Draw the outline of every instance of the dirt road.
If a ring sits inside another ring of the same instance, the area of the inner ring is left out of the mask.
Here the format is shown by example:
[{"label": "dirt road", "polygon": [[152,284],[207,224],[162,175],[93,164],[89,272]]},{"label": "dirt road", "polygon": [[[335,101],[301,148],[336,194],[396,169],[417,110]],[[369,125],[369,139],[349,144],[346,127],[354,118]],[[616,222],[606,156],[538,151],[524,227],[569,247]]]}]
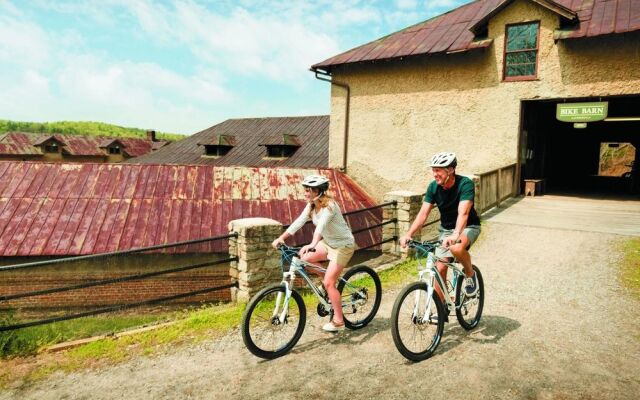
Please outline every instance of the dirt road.
[{"label": "dirt road", "polygon": [[245,350],[238,331],[222,339],[195,346],[177,348],[154,358],[138,358],[114,367],[68,375],[58,374],[45,381],[17,392],[0,393],[0,398],[59,399],[167,398],[312,399],[426,399],[637,399],[640,392],[640,305],[621,288],[613,266],[620,258],[615,245],[624,238],[616,235],[526,227],[488,222],[477,246],[473,248],[474,261],[483,271],[487,293],[483,318],[479,327],[471,332],[464,331],[454,319],[446,326],[443,340],[434,357],[421,363],[409,363],[395,349],[389,330],[390,309],[398,290],[385,292],[381,310],[370,326],[358,331],[346,331],[338,335],[324,334],[320,328],[324,320],[311,313],[303,337],[292,353],[273,361],[260,361]]}]

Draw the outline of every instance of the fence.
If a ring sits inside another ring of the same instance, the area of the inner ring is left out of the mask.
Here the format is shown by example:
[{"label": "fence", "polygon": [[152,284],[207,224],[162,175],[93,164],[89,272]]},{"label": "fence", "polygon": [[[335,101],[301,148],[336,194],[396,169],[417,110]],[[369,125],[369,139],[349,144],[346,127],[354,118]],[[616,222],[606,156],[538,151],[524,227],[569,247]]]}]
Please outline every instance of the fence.
[{"label": "fence", "polygon": [[[144,306],[178,301],[189,297],[192,301],[212,300],[211,294],[237,287],[237,282],[229,278],[227,263],[236,261],[237,257],[216,257],[212,252],[216,241],[232,238],[235,234],[220,236],[116,252],[34,262],[0,267],[0,288],[4,294],[0,295],[0,308],[27,308],[36,304],[52,308],[67,308],[71,305],[80,303],[91,310],[0,327],[0,332],[18,329]],[[218,265],[224,265],[224,272],[210,268]],[[142,273],[129,273],[143,269],[150,271]],[[28,280],[22,271],[29,271]],[[134,302],[121,303],[125,298]]]},{"label": "fence", "polygon": [[517,164],[512,164],[507,166],[483,173],[478,175],[479,183],[479,190],[476,190],[477,194],[475,208],[479,215],[493,207],[499,206],[501,202],[515,195],[517,190],[516,172]]}]

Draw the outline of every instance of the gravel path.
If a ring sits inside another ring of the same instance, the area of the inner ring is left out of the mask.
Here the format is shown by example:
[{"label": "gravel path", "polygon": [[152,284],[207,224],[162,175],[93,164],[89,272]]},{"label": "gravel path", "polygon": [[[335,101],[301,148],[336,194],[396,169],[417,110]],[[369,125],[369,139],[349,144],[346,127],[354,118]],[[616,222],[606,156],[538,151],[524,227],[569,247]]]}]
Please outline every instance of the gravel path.
[{"label": "gravel path", "polygon": [[432,358],[420,363],[409,363],[396,350],[389,331],[390,310],[398,290],[384,292],[382,306],[375,320],[365,329],[333,335],[323,333],[320,328],[324,321],[310,312],[303,338],[289,355],[273,361],[260,361],[245,350],[238,331],[222,339],[195,346],[177,348],[166,354],[150,358],[141,357],[114,367],[66,375],[59,373],[45,381],[17,392],[0,392],[0,399],[51,399],[176,398],[301,399],[306,398],[405,399],[409,398],[466,399],[637,399],[640,392],[640,304],[621,289],[613,266],[621,259],[615,244],[625,237],[593,233],[516,226],[492,222],[485,225],[481,240],[473,250],[474,262],[483,272],[487,296],[481,325],[472,332],[465,332],[454,319],[446,326],[442,343]]}]

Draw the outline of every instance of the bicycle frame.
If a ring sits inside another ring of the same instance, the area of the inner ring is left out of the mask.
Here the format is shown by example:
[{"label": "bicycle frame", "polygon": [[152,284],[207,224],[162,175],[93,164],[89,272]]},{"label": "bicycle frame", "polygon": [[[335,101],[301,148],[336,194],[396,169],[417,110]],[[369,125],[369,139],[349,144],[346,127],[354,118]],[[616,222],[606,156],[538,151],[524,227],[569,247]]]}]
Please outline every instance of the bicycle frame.
[{"label": "bicycle frame", "polygon": [[[314,284],[312,280],[306,272],[306,268],[311,268],[324,274],[326,269],[312,263],[302,260],[297,256],[291,256],[288,271],[284,271],[282,283],[285,288],[285,295],[282,312],[278,311],[282,300],[282,292],[279,292],[276,298],[276,304],[272,317],[277,317],[282,324],[286,317],[286,312],[291,297],[292,287],[296,277],[296,272],[300,275],[316,296],[321,304],[325,307],[325,310],[331,310],[331,306]],[[287,250],[290,253],[292,248],[286,247],[283,251],[283,256],[281,261],[282,267],[289,258],[286,254]],[[341,276],[339,280],[344,280]]]},{"label": "bicycle frame", "polygon": [[[432,304],[431,300],[435,289],[435,283],[439,286],[444,296],[448,311],[450,312],[461,306],[455,304],[457,285],[458,279],[464,278],[464,272],[459,263],[455,261],[450,262],[445,259],[437,257],[434,252],[435,246],[426,249],[420,244],[413,245],[418,251],[426,254],[426,261],[423,268],[419,270],[419,281],[424,281],[427,285],[427,294],[429,301],[426,302],[426,309],[422,318],[425,323],[424,318],[429,318]],[[452,287],[451,292],[436,268],[436,261],[440,261],[445,266],[453,271]],[[419,315],[418,305],[420,299],[418,297],[415,304],[414,313],[415,316]],[[415,296],[420,296],[420,292],[417,292]],[[450,299],[453,295],[454,300]],[[424,276],[428,273],[428,277]]]}]

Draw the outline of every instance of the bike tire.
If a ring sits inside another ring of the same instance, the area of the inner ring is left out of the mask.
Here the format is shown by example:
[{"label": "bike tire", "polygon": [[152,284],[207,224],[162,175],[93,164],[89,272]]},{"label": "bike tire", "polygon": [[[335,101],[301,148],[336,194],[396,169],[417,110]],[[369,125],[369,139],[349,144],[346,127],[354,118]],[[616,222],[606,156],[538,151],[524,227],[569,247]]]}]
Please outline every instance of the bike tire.
[{"label": "bike tire", "polygon": [[338,291],[340,292],[343,304],[343,311],[345,326],[350,329],[354,330],[362,328],[369,324],[375,316],[380,306],[382,293],[381,284],[379,277],[375,271],[369,267],[364,265],[359,265],[348,270],[338,284]]},{"label": "bike tire", "polygon": [[[258,357],[265,359],[272,359],[280,357],[289,352],[298,341],[303,333],[306,321],[306,307],[298,291],[292,290],[287,317],[284,324],[280,324],[278,320],[272,317],[278,293],[281,293],[283,299],[286,292],[283,284],[276,284],[263,289],[254,296],[249,302],[242,318],[242,336],[244,344],[251,353]],[[273,340],[278,332],[283,333],[283,340],[273,344],[269,344],[269,336]],[[293,323],[298,323],[294,327]]]},{"label": "bike tire", "polygon": [[[420,300],[428,298],[428,286],[425,282],[419,281],[410,284],[402,289],[395,300],[391,314],[391,330],[394,343],[399,352],[410,361],[422,361],[432,356],[440,343],[443,334],[445,318],[448,312],[436,292],[433,292],[432,298],[437,314],[437,321],[434,325],[431,316],[428,323],[420,322],[420,318],[412,314],[415,308],[416,298],[410,295],[420,291]],[[420,338],[425,338],[425,344],[419,344],[415,341]],[[418,310],[426,310],[425,304],[418,304]]]},{"label": "bike tire", "polygon": [[477,275],[478,285],[478,290],[475,296],[468,298],[464,292],[463,283],[465,279],[459,279],[456,285],[456,316],[460,325],[466,330],[474,329],[479,323],[482,315],[485,295],[483,279],[480,271],[477,266],[473,265],[473,269]]}]

